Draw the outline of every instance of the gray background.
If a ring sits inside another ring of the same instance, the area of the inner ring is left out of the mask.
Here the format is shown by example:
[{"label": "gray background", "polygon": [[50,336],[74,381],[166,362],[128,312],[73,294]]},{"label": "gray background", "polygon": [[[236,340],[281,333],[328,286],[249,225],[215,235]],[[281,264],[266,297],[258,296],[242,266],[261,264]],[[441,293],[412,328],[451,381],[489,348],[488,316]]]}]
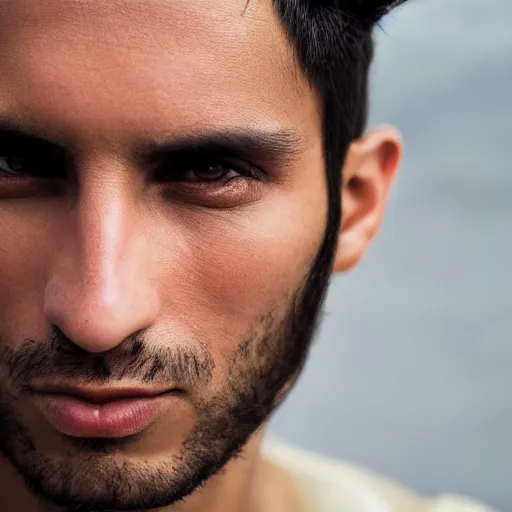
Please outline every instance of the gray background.
[{"label": "gray background", "polygon": [[326,304],[326,315],[307,368],[298,385],[270,423],[269,435],[379,471],[429,496],[446,491],[469,494],[503,511],[512,510],[512,351],[511,300],[512,279],[512,0],[414,0],[384,21],[384,30],[377,31],[378,50],[372,78],[372,125],[387,121],[397,125],[405,137],[406,149],[401,174],[392,195],[390,208],[377,241],[361,266],[348,275],[335,278]]}]

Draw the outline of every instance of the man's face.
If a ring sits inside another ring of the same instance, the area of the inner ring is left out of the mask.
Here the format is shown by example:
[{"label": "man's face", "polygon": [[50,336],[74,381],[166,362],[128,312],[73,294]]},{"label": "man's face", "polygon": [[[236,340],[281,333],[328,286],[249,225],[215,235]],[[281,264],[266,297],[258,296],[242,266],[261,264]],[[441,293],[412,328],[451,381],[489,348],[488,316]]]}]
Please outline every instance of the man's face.
[{"label": "man's face", "polygon": [[[154,0],[146,2],[123,0],[22,0],[2,3],[0,10],[0,403],[1,450],[32,490],[62,504],[121,509],[165,505],[190,492],[224,464],[267,417],[285,383],[294,377],[304,358],[320,299],[305,298],[304,291],[326,232],[327,202],[318,100],[299,70],[270,0],[239,0]],[[171,392],[161,398],[159,414],[137,431],[109,436],[78,431],[72,426],[52,423],[32,390],[51,385],[112,388],[132,387]],[[325,278],[310,285],[325,290]]]}]

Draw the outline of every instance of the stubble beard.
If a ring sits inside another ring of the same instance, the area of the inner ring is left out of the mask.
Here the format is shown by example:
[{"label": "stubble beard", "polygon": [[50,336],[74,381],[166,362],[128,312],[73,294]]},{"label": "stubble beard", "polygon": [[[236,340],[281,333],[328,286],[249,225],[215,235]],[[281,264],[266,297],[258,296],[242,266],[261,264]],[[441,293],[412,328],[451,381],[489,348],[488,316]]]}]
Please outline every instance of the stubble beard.
[{"label": "stubble beard", "polygon": [[[62,510],[80,512],[143,510],[169,506],[185,498],[222,470],[229,461],[237,457],[250,438],[284,399],[283,388],[288,393],[303,369],[328,286],[335,242],[326,238],[306,278],[294,293],[280,317],[273,311],[261,316],[256,327],[238,346],[228,365],[227,378],[222,390],[196,407],[197,422],[182,444],[179,455],[164,463],[146,463],[116,460],[115,452],[118,440],[74,440],[74,448],[79,447],[78,455],[65,459],[56,460],[37,450],[29,430],[18,417],[14,405],[16,397],[0,388],[0,452],[20,476],[30,492],[40,499],[46,510]],[[48,349],[47,345],[32,343],[23,347],[24,354],[13,352],[6,343],[2,343],[0,361],[32,361],[40,359]],[[191,352],[188,356],[195,367],[211,373],[213,361],[209,355]],[[145,350],[139,341],[138,355]],[[19,368],[10,367],[10,373],[17,372]]]}]

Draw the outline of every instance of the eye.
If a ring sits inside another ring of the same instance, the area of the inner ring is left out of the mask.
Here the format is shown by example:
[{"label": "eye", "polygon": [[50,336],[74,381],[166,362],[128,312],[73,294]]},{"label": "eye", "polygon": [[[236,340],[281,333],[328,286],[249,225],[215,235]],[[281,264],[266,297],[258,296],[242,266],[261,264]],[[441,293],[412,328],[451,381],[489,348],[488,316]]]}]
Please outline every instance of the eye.
[{"label": "eye", "polygon": [[61,159],[54,155],[41,155],[35,152],[31,155],[27,155],[23,152],[0,151],[0,175],[7,175],[7,177],[25,177],[41,179],[52,179],[65,177],[66,173],[65,164]]},{"label": "eye", "polygon": [[227,160],[207,161],[190,160],[174,162],[169,167],[162,170],[158,173],[158,178],[162,180],[186,183],[211,184],[226,184],[237,178],[257,179],[257,171],[249,164],[245,162]]},{"label": "eye", "polygon": [[34,171],[33,163],[28,162],[26,159],[17,155],[11,155],[7,156],[0,156],[0,171],[8,174],[31,173]]},{"label": "eye", "polygon": [[193,168],[185,171],[180,174],[180,179],[184,181],[197,182],[213,182],[221,180],[229,180],[237,177],[242,174],[232,167],[232,165],[220,163],[216,163],[214,164],[197,166],[197,168]]}]

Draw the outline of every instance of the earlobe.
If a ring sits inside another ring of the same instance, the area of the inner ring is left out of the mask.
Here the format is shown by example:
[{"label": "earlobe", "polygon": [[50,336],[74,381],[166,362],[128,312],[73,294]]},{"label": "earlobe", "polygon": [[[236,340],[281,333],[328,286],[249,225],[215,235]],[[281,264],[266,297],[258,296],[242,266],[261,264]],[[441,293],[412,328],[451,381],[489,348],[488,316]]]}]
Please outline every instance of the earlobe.
[{"label": "earlobe", "polygon": [[390,190],[401,160],[402,148],[401,136],[396,129],[387,126],[373,130],[351,144],[343,170],[342,199],[342,222],[339,235],[338,246],[334,267],[334,272],[342,272],[350,270],[361,260],[379,229],[383,218]]}]

